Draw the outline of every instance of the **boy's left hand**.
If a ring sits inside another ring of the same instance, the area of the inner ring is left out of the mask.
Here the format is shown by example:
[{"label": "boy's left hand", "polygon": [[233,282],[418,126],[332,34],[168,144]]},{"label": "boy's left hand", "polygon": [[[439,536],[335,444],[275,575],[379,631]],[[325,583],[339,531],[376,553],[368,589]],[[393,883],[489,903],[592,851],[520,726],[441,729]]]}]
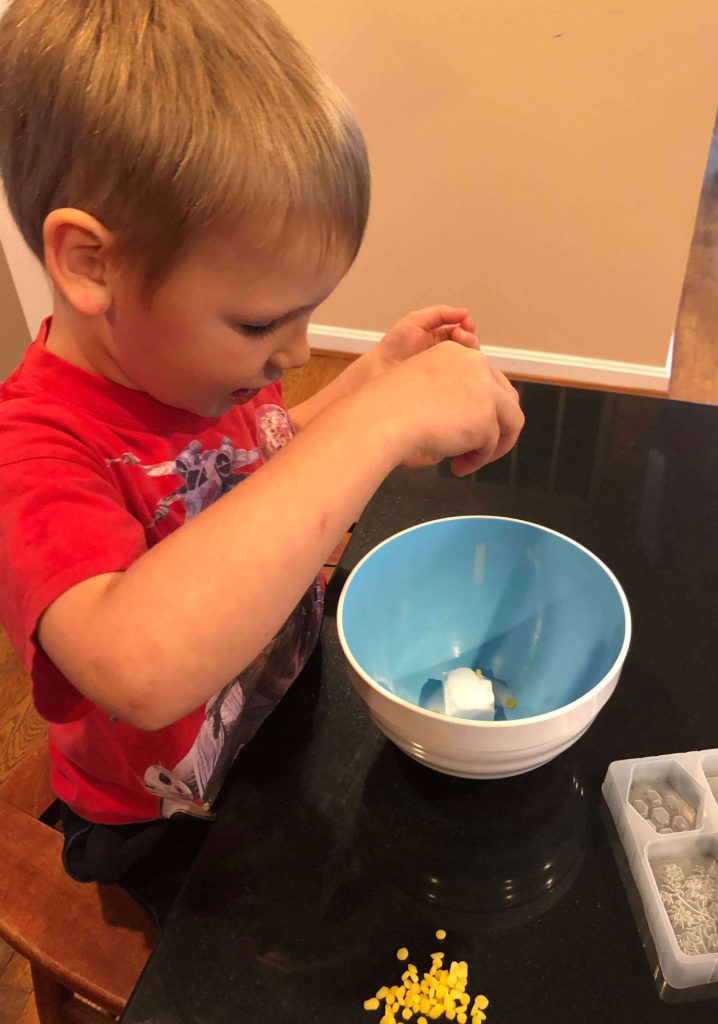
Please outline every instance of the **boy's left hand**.
[{"label": "boy's left hand", "polygon": [[475,333],[475,325],[466,308],[458,308],[441,305],[410,312],[395,324],[376,345],[373,354],[378,364],[377,370],[386,369],[444,341],[450,340],[471,348],[480,348]]},{"label": "boy's left hand", "polygon": [[[480,347],[475,334],[475,325],[466,308],[437,305],[408,313],[391,328],[370,350],[354,361],[334,380],[319,392],[290,410],[293,426],[299,430],[320,411],[334,401],[351,393],[398,364],[442,342],[450,340],[475,350]],[[492,372],[507,388],[512,386],[493,368]]]}]

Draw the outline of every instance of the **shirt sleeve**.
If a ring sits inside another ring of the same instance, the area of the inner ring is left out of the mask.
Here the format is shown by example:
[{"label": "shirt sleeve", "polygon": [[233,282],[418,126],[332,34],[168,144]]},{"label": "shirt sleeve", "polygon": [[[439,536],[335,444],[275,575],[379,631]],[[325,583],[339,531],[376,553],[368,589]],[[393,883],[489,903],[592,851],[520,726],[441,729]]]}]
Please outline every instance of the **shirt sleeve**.
[{"label": "shirt sleeve", "polygon": [[148,547],[143,527],[124,505],[122,495],[96,460],[78,441],[70,459],[67,452],[28,458],[0,465],[0,619],[32,678],[37,711],[50,721],[64,720],[87,701],[64,677],[37,646],[36,632],[39,619],[48,606],[67,589],[95,575],[127,569]]}]

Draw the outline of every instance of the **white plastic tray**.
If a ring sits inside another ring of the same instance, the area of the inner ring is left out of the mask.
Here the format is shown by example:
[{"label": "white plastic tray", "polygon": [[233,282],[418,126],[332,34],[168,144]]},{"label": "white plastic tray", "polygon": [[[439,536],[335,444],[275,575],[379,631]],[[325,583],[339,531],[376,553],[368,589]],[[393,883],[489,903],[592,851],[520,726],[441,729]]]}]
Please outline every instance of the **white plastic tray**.
[{"label": "white plastic tray", "polygon": [[[611,762],[601,790],[613,818],[639,893],[665,981],[676,990],[718,982],[718,805],[714,793],[718,786],[718,755],[717,749]],[[692,821],[690,809],[696,813]]]}]

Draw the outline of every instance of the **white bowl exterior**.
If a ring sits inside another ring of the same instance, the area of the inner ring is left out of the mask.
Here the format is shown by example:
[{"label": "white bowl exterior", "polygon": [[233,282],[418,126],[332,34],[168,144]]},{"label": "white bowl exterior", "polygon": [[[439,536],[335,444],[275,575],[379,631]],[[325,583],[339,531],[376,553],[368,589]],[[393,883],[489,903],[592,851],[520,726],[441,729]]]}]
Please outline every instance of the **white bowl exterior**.
[{"label": "white bowl exterior", "polygon": [[592,689],[572,703],[536,716],[497,722],[468,721],[428,711],[395,696],[362,674],[347,645],[342,624],[344,597],[354,575],[376,551],[402,534],[430,526],[431,522],[416,525],[389,538],[368,552],[352,570],[340,596],[337,617],[338,635],[351,681],[378,727],[394,744],[414,759],[441,772],[461,777],[480,779],[502,778],[526,772],[547,763],[575,743],[589,727],[616,688],[630,643],[632,628],[630,609],[623,589],[612,571],[591,551],[572,539],[549,528],[521,520],[494,516],[463,516],[458,518],[499,519],[519,523],[556,536],[585,552],[612,580],[623,606],[625,621],[624,640],[619,654],[611,669]]},{"label": "white bowl exterior", "polygon": [[550,761],[576,742],[592,723],[615,689],[623,664],[617,664],[590,696],[557,714],[504,723],[464,721],[427,712],[395,699],[372,686],[348,663],[350,678],[379,729],[396,745],[414,759],[444,773],[467,778],[483,779],[500,778],[527,772]]}]

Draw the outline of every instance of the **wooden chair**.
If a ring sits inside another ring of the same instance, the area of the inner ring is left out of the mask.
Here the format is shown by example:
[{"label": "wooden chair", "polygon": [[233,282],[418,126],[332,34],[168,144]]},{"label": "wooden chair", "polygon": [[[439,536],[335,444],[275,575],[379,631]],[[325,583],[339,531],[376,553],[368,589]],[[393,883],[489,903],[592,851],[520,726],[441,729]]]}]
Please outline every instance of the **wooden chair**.
[{"label": "wooden chair", "polygon": [[75,883],[65,872],[61,861],[62,835],[48,824],[48,807],[54,800],[49,784],[49,758],[44,747],[24,759],[0,789],[0,936],[30,962],[39,1024],[98,1024],[120,1015],[145,963],[158,931],[143,910],[118,886]]}]

